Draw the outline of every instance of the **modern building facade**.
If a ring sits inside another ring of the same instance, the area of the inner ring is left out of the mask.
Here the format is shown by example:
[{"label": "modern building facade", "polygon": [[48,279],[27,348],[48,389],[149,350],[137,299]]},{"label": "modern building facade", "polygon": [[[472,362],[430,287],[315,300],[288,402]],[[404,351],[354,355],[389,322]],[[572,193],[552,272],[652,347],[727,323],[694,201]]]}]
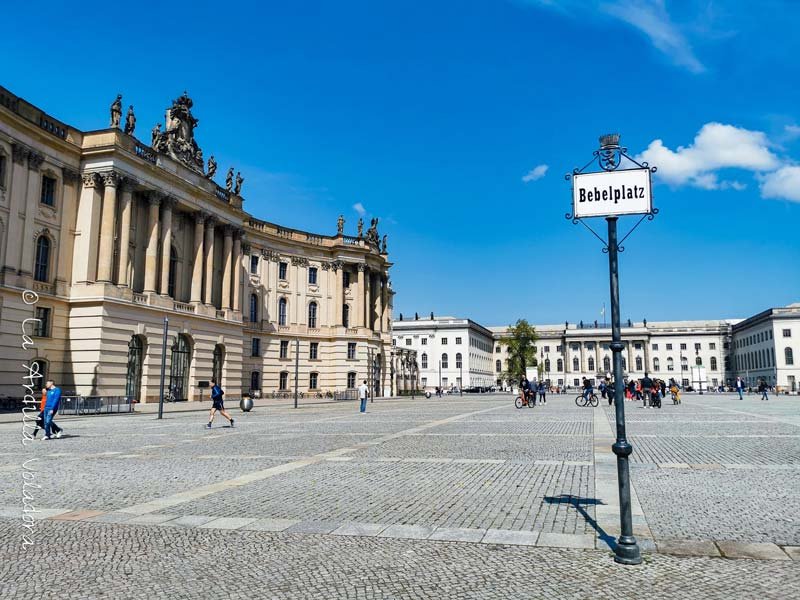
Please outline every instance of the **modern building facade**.
[{"label": "modern building facade", "polygon": [[0,395],[22,396],[23,363],[58,382],[63,389],[86,395],[128,395],[140,401],[158,400],[164,323],[167,317],[166,384],[177,399],[201,399],[204,383],[215,377],[233,398],[243,392],[264,393],[293,389],[296,364],[300,391],[311,394],[352,388],[370,372],[378,394],[391,385],[390,368],[392,292],[385,238],[379,239],[376,219],[365,233],[360,222],[357,235],[344,235],[344,219],[339,219],[336,235],[312,234],[263,221],[243,210],[242,176],[229,169],[224,188],[214,181],[216,164],[211,156],[206,164],[194,136],[193,101],[184,93],[166,111],[165,129],[153,128],[150,144],[135,138],[132,108],[121,131],[121,97],[111,106],[111,126],[95,131],[81,131],[61,122],[0,86]]},{"label": "modern building facade", "polygon": [[454,388],[487,387],[494,385],[494,379],[492,369],[493,334],[490,330],[468,319],[460,319],[455,317],[430,315],[430,318],[416,318],[412,320],[395,320],[393,324],[393,343],[396,351],[407,350],[415,351],[419,365],[419,385],[422,390],[431,390],[437,387],[448,389]]}]

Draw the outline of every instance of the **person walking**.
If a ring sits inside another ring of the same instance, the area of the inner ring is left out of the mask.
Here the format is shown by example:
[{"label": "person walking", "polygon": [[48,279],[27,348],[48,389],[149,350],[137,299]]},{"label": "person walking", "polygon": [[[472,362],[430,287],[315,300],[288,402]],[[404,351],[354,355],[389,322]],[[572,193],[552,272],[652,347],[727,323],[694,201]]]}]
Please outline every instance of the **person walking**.
[{"label": "person walking", "polygon": [[768,387],[765,380],[761,379],[759,383],[758,391],[762,393],[761,400],[763,401],[767,401],[769,400],[768,395]]},{"label": "person walking", "polygon": [[636,383],[634,379],[631,379],[628,384],[628,388],[629,398],[632,400],[636,399]]},{"label": "person walking", "polygon": [[209,421],[206,427],[210,430],[216,413],[218,410],[222,416],[228,419],[230,423],[230,427],[234,427],[234,420],[224,408],[223,398],[224,392],[215,379],[211,380],[212,387],[211,391],[212,405]]},{"label": "person walking", "polygon": [[[47,388],[42,388],[42,395],[39,407],[40,411],[36,421],[36,426],[31,436],[36,439],[39,430],[45,428],[44,423],[45,409],[47,398]],[[51,421],[51,429],[54,433],[54,437],[61,438],[63,430],[53,421]]]},{"label": "person walking", "polygon": [[534,407],[536,406],[537,398],[538,384],[535,380],[530,382],[530,389],[532,406]]},{"label": "person walking", "polygon": [[[51,432],[53,429],[53,419],[59,408],[61,397],[61,392],[60,388],[56,387],[53,380],[46,381],[46,397],[44,409],[44,417],[43,422],[45,433],[43,440],[48,440],[52,439]],[[63,430],[59,429],[57,437],[60,437]]]},{"label": "person walking", "polygon": [[540,382],[538,388],[540,403],[544,405],[545,403],[546,405],[546,387],[544,382]]},{"label": "person walking", "polygon": [[368,390],[367,383],[364,379],[362,383],[358,388],[358,392],[360,401],[360,413],[365,413],[366,411]]},{"label": "person walking", "polygon": [[615,383],[614,383],[607,379],[604,383],[605,387],[604,389],[608,402],[609,406],[613,405],[615,393]]},{"label": "person walking", "polygon": [[744,384],[743,379],[742,381],[741,377],[737,377],[736,384],[736,389],[738,393],[740,401],[741,400],[743,400]]},{"label": "person walking", "polygon": [[651,397],[653,385],[652,379],[648,375],[646,371],[643,378],[641,381],[641,387],[643,403],[643,407],[648,408],[652,405]]}]

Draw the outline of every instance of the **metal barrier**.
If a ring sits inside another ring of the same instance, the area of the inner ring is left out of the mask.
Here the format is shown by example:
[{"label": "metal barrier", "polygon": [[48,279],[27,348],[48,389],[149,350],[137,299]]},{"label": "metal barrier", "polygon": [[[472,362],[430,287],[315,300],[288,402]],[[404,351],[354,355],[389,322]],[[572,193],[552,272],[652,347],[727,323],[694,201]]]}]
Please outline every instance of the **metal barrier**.
[{"label": "metal barrier", "polygon": [[131,397],[123,396],[62,396],[58,414],[61,415],[86,415],[99,414],[128,413],[133,412],[133,403]]},{"label": "metal barrier", "polygon": [[358,397],[358,389],[349,389],[342,391],[336,391],[333,393],[334,397],[334,400],[356,400]]}]

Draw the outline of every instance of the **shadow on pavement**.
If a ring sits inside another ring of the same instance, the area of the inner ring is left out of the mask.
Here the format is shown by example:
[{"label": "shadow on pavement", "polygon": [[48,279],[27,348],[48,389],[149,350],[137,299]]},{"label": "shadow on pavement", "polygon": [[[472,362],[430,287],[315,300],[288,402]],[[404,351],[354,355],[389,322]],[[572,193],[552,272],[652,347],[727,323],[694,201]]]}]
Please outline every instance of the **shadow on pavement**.
[{"label": "shadow on pavement", "polygon": [[544,502],[552,504],[568,504],[574,506],[576,510],[596,532],[599,539],[603,541],[607,546],[613,550],[616,546],[616,538],[610,535],[603,529],[599,525],[595,519],[591,517],[584,507],[593,505],[604,504],[603,502],[594,498],[584,498],[563,494],[559,496],[544,496]]}]

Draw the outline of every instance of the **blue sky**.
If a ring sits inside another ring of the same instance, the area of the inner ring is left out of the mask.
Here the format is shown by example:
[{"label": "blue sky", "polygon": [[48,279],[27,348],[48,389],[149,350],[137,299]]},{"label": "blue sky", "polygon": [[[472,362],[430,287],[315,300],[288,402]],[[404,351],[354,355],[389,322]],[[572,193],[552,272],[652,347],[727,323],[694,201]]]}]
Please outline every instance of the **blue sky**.
[{"label": "blue sky", "polygon": [[490,326],[524,317],[541,324],[594,319],[608,300],[607,257],[589,233],[565,220],[571,196],[563,174],[589,161],[600,134],[617,130],[631,153],[660,167],[654,194],[659,216],[633,233],[621,258],[622,316],[634,319],[745,317],[766,308],[800,300],[800,57],[800,5],[793,2],[710,2],[507,0],[428,2],[196,2],[183,8],[146,2],[124,5],[95,2],[38,4],[35,20],[26,4],[8,3],[0,48],[5,58],[0,84],[82,130],[107,127],[109,102],[120,92],[125,106],[135,104],[139,137],[145,140],[171,100],[187,89],[200,122],[196,135],[206,155],[215,154],[221,175],[233,164],[243,172],[246,209],[263,219],[332,235],[341,212],[352,234],[360,211],[380,218],[380,231],[389,235],[396,314],[435,313],[468,316]]}]

